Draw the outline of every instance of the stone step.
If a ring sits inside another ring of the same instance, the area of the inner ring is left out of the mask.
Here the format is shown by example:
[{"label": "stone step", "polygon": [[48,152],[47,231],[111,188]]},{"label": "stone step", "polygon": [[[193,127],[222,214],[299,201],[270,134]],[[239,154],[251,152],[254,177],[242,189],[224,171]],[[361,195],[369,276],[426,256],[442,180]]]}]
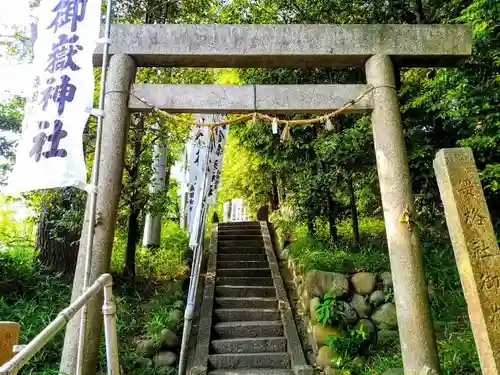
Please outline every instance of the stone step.
[{"label": "stone step", "polygon": [[219,354],[209,355],[208,363],[212,368],[221,369],[231,369],[268,368],[274,368],[285,369],[290,367],[290,359],[288,353],[252,353],[246,354]]},{"label": "stone step", "polygon": [[254,268],[269,268],[269,264],[266,259],[266,261],[255,261],[244,260],[240,261],[217,261],[217,269],[233,269]]},{"label": "stone step", "polygon": [[217,285],[216,288],[215,293],[217,297],[264,297],[262,298],[271,297],[276,297],[276,292],[274,286],[241,286],[221,285]]},{"label": "stone step", "polygon": [[280,321],[280,314],[279,310],[275,309],[268,309],[246,308],[227,308],[225,309],[213,309],[214,315],[219,321],[227,322],[232,321]]},{"label": "stone step", "polygon": [[284,336],[284,330],[281,321],[247,321],[245,322],[221,322],[214,324],[213,328],[216,335],[215,339],[247,338],[264,337],[269,337]]},{"label": "stone step", "polygon": [[221,228],[226,228],[245,227],[256,227],[260,228],[261,227],[259,222],[255,221],[244,221],[246,222],[240,221],[242,222],[234,222],[220,223],[217,225]]},{"label": "stone step", "polygon": [[253,353],[276,352],[286,352],[287,350],[285,337],[264,337],[262,338],[252,338],[217,340],[213,340],[211,343],[212,350],[214,354],[243,353]]},{"label": "stone step", "polygon": [[221,239],[219,238],[217,243],[219,248],[223,247],[240,248],[242,247],[247,248],[260,248],[264,246],[263,240],[262,239],[242,240],[229,240]]},{"label": "stone step", "polygon": [[237,298],[219,297],[215,299],[215,304],[214,308],[253,308],[274,309],[278,309],[278,300],[275,298],[260,298],[256,297],[246,298]]},{"label": "stone step", "polygon": [[256,368],[254,369],[248,369],[226,370],[222,369],[209,371],[207,375],[295,375],[291,369],[264,369]]},{"label": "stone step", "polygon": [[238,233],[230,233],[226,232],[218,233],[218,241],[261,241],[263,236],[259,233],[249,233],[245,231],[242,231]]},{"label": "stone step", "polygon": [[267,262],[268,261],[267,256],[264,252],[261,254],[218,254],[218,261],[263,261]]},{"label": "stone step", "polygon": [[217,285],[232,285],[236,286],[240,285],[261,286],[273,286],[273,279],[270,277],[219,277],[215,280]]},{"label": "stone step", "polygon": [[242,234],[251,235],[249,234],[256,235],[261,235],[261,231],[260,227],[239,228],[233,228],[230,227],[226,228],[219,228],[218,233],[219,235],[224,234],[224,235],[231,234]]},{"label": "stone step", "polygon": [[218,251],[217,249],[218,254],[249,254],[266,255],[265,249],[264,246],[254,247],[248,246],[234,247],[222,246],[218,246]]},{"label": "stone step", "polygon": [[271,270],[268,268],[255,268],[233,269],[229,269],[219,269],[215,272],[217,277],[271,277]]}]

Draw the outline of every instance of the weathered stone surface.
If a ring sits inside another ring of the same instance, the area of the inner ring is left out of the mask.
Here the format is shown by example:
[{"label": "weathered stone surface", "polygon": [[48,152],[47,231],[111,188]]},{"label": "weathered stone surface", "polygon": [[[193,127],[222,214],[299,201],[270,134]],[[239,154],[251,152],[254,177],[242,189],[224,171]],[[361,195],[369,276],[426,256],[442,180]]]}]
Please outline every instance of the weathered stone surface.
[{"label": "weathered stone surface", "polygon": [[184,312],[180,310],[176,309],[170,312],[168,318],[170,323],[177,325],[180,323],[184,316]]},{"label": "weathered stone surface", "polygon": [[376,307],[384,303],[385,301],[385,295],[383,291],[377,290],[370,295],[370,299],[369,299],[371,304]]},{"label": "weathered stone surface", "polygon": [[316,310],[317,308],[320,304],[320,299],[317,297],[315,297],[311,299],[310,304],[309,315],[310,313],[310,320],[314,325],[317,321],[317,315]]},{"label": "weathered stone surface", "polygon": [[426,366],[425,365],[419,373],[419,375],[439,375],[438,372]]},{"label": "weathered stone surface", "polygon": [[358,315],[362,318],[369,317],[372,309],[370,305],[367,301],[367,297],[365,297],[359,294],[354,294],[350,302],[351,306],[354,308]]},{"label": "weathered stone surface", "polygon": [[[379,54],[391,55],[400,66],[421,66],[449,65],[471,54],[471,27],[464,25],[380,25],[375,24],[359,25],[247,25],[209,24],[181,25],[177,24],[118,24],[111,27],[110,55],[121,53],[132,55],[138,66],[179,67],[300,67],[362,66],[369,56]],[[98,46],[94,55],[93,63],[100,66],[102,58],[102,46]]]},{"label": "weathered stone surface", "polygon": [[[416,215],[407,155],[405,147],[405,140],[398,101],[395,74],[394,59],[387,55],[379,54],[370,57],[365,63],[366,81],[378,88],[374,92],[374,109],[372,113],[372,127],[375,151],[388,248],[395,291],[395,301],[398,308],[398,322],[404,328],[401,332],[401,346],[403,365],[407,373],[418,373],[424,364],[439,370],[437,350],[427,295],[425,275],[419,240],[419,231],[414,229]],[[414,43],[419,44],[421,40],[415,39]]]},{"label": "weathered stone surface", "polygon": [[346,323],[347,324],[355,324],[358,319],[358,315],[355,309],[348,303],[344,301],[339,301],[337,302],[338,306],[338,310],[340,317],[340,319]]},{"label": "weathered stone surface", "polygon": [[0,321],[0,366],[10,360],[14,356],[13,347],[18,344],[19,334],[21,328],[20,324],[16,322]]},{"label": "weathered stone surface", "polygon": [[380,278],[383,283],[384,286],[393,288],[393,284],[391,272],[386,271],[386,272],[381,273]]},{"label": "weathered stone surface", "polygon": [[174,364],[177,360],[177,354],[174,353],[169,351],[164,351],[157,353],[153,360],[155,367],[170,366]]},{"label": "weathered stone surface", "polygon": [[327,292],[339,297],[346,295],[349,290],[349,283],[347,278],[344,274],[320,271],[313,271],[308,273],[305,279],[305,289],[311,297],[318,297],[322,298]]},{"label": "weathered stone surface", "polygon": [[381,375],[404,375],[404,370],[401,368],[395,368],[387,370]]},{"label": "weathered stone surface", "polygon": [[316,364],[319,366],[324,367],[331,366],[332,362],[331,362],[333,357],[335,353],[334,350],[327,346],[323,346],[319,348],[318,353],[316,357]]},{"label": "weathered stone surface", "polygon": [[328,325],[323,326],[321,323],[318,323],[313,326],[313,337],[315,342],[318,346],[327,345],[326,338],[329,336],[333,336],[342,337],[343,333],[338,329]]},{"label": "weathered stone surface", "polygon": [[371,319],[376,326],[380,329],[388,329],[388,330],[397,328],[397,318],[395,305],[392,303],[385,303],[376,309],[372,314]]},{"label": "weathered stone surface", "polygon": [[434,162],[434,167],[445,212],[447,224],[450,236],[452,242],[465,297],[467,301],[468,311],[481,364],[482,374],[487,375],[500,374],[500,252],[472,152],[471,148],[440,149]]},{"label": "weathered stone surface", "polygon": [[157,347],[155,341],[150,339],[146,339],[148,340],[143,340],[139,342],[136,346],[136,351],[138,355],[146,357],[152,357],[155,353],[157,349]]},{"label": "weathered stone surface", "polygon": [[376,330],[374,324],[368,319],[360,319],[359,321],[353,329],[358,330],[363,326],[362,328],[366,335],[366,341],[374,342],[376,339]]},{"label": "weathered stone surface", "polygon": [[181,344],[181,341],[175,333],[170,330],[165,328],[161,332],[159,336],[159,340],[161,341],[161,347],[165,349],[175,349],[173,350],[180,348]]},{"label": "weathered stone surface", "polygon": [[351,278],[351,282],[356,292],[357,293],[363,295],[370,295],[374,291],[376,282],[376,276],[374,273],[364,272],[354,274]]},{"label": "weathered stone surface", "polygon": [[[361,84],[350,85],[255,85],[227,85],[190,84],[135,84],[133,88],[134,96],[130,96],[129,109],[133,111],[147,111],[151,108],[135,96],[137,96],[159,109],[175,113],[236,113],[269,112],[285,114],[290,113],[322,113],[341,108],[347,102],[356,98],[369,90],[370,86]],[[352,112],[364,112],[372,109],[371,94],[368,94],[348,109]]]},{"label": "weathered stone surface", "polygon": [[382,347],[387,346],[391,346],[397,344],[399,341],[399,335],[398,331],[394,330],[388,330],[382,329],[377,332],[377,344]]}]

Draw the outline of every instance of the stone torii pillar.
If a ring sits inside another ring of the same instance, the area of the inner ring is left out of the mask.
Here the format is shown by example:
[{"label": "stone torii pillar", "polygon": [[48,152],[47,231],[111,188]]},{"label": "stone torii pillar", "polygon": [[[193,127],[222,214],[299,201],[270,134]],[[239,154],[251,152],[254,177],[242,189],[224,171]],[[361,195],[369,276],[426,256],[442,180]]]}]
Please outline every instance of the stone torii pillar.
[{"label": "stone torii pillar", "polygon": [[[91,272],[89,284],[93,283],[101,274],[108,272],[110,263],[119,198],[122,190],[122,176],[129,120],[128,102],[130,86],[134,81],[136,70],[135,60],[126,54],[118,54],[111,57],[109,65],[106,86],[107,91],[104,110],[102,145],[97,201],[97,211],[100,217],[100,221],[96,226],[95,230]],[[101,309],[102,303],[102,293],[90,300],[88,306],[82,374],[90,375],[96,372],[99,343],[101,339],[102,319]],[[67,325],[60,367],[60,373],[75,374],[78,344],[80,317],[81,309]],[[82,292],[89,220],[87,208],[82,231],[71,300],[74,301]]]},{"label": "stone torii pillar", "polygon": [[400,112],[398,103],[393,63],[388,55],[376,55],[369,58],[366,63],[367,82],[375,87],[373,97],[372,125],[377,167],[393,281],[399,331],[405,374],[417,374],[426,366],[439,372],[437,351],[428,303],[428,292],[425,280],[423,261],[421,255],[418,229],[412,220],[416,217],[406,150]]}]

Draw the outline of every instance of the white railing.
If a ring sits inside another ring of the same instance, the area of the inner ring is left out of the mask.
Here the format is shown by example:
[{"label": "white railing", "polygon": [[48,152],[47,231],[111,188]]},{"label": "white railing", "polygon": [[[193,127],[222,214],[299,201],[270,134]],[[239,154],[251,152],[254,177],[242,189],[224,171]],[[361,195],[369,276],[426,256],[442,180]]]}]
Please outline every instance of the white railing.
[{"label": "white railing", "polygon": [[118,343],[116,329],[116,306],[113,299],[112,286],[112,278],[110,274],[103,274],[80,296],[68,307],[59,313],[55,319],[28,344],[23,347],[13,358],[0,367],[0,375],[14,375],[60,331],[76,314],[81,308],[87,304],[90,299],[102,290],[104,290],[104,299],[102,308],[102,312],[104,316],[104,324],[106,348],[107,370],[107,375],[119,375]]}]

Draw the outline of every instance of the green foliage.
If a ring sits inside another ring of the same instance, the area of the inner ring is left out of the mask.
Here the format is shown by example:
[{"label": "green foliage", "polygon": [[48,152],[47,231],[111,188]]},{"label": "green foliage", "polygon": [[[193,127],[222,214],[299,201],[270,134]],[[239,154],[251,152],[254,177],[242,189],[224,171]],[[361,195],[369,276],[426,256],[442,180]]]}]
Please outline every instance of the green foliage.
[{"label": "green foliage", "polygon": [[337,306],[336,296],[329,293],[326,293],[321,302],[316,308],[316,312],[318,321],[322,323],[323,325],[328,324],[332,324],[338,320],[339,316],[338,305]]},{"label": "green foliage", "polygon": [[[328,336],[326,340],[328,346],[341,358],[332,360],[335,362],[347,358],[351,358],[356,355],[360,353],[361,350],[365,345],[367,341],[367,333],[362,323],[358,329],[348,329],[346,335],[332,336]],[[339,367],[344,367],[340,366],[336,365]]]}]

